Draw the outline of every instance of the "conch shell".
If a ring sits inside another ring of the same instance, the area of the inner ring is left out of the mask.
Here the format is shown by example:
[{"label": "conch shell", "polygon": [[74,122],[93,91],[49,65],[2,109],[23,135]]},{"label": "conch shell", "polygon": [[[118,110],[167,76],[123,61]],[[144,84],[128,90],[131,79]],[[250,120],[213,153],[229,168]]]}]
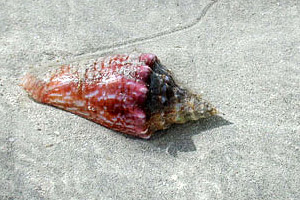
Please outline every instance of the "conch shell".
[{"label": "conch shell", "polygon": [[216,108],[197,94],[192,93],[188,90],[181,87],[176,84],[169,70],[161,64],[157,57],[153,54],[147,53],[141,54],[130,54],[116,55],[98,59],[89,64],[79,65],[64,65],[43,75],[26,74],[22,81],[21,85],[35,101],[57,107],[88,119],[111,129],[127,134],[142,138],[149,138],[155,131],[168,128],[172,124],[177,123],[181,124],[191,120],[196,120],[218,114]]}]

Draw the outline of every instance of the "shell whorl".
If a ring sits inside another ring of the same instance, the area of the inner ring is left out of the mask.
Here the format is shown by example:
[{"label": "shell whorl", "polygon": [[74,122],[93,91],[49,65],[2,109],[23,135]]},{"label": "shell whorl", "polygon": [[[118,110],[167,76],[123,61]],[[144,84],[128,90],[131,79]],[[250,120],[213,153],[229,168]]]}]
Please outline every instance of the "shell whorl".
[{"label": "shell whorl", "polygon": [[207,101],[202,98],[201,95],[195,94],[177,85],[172,76],[171,72],[162,65],[158,59],[153,63],[152,70],[152,74],[150,75],[149,86],[149,91],[146,104],[148,112],[150,117],[149,122],[150,131],[155,131],[165,129],[169,127],[172,124],[176,123],[181,124],[190,121],[215,115],[218,113],[215,107],[214,107]]}]

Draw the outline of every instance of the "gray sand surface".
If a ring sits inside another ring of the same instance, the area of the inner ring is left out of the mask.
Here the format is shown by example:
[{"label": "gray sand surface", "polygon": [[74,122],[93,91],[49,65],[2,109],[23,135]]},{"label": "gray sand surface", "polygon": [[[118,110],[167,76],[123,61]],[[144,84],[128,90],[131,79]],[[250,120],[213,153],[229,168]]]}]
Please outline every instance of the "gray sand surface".
[{"label": "gray sand surface", "polygon": [[[300,20],[300,2],[296,0],[221,0],[217,1],[203,0],[155,1],[138,0],[124,1],[98,0],[81,1],[77,0],[60,1],[2,0],[0,6],[0,199],[181,199],[291,199],[300,199]],[[18,85],[20,77],[33,66],[43,67],[51,63],[93,58],[105,55],[133,51],[155,53],[165,65],[173,71],[179,82],[197,92],[203,91],[206,97],[226,115],[179,126],[174,126],[168,130],[161,132],[150,141],[130,138],[72,114],[32,101]]]}]

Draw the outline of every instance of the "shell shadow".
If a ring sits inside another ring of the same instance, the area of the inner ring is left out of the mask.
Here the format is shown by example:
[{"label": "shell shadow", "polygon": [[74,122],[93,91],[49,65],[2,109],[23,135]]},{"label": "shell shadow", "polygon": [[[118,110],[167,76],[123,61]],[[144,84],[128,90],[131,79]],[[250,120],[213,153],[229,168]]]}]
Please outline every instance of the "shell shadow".
[{"label": "shell shadow", "polygon": [[178,152],[186,152],[197,151],[196,147],[192,138],[195,135],[201,134],[202,132],[223,126],[234,124],[230,122],[219,116],[215,116],[208,118],[199,120],[195,122],[191,122],[186,124],[180,125],[174,125],[168,129],[163,131],[160,131],[153,135],[151,139],[145,142],[151,144],[151,148],[155,148],[155,150],[159,149],[159,151],[163,151],[175,157],[176,157]]}]

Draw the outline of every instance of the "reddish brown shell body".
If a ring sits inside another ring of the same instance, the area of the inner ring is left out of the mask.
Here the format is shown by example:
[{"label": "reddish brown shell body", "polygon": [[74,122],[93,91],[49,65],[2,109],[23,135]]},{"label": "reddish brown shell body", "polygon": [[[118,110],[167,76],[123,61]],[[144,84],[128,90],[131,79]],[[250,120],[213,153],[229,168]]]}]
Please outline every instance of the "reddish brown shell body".
[{"label": "reddish brown shell body", "polygon": [[[176,85],[169,71],[162,66],[156,56],[152,54],[124,54],[101,58],[90,64],[82,66],[72,65],[63,66],[41,78],[28,73],[23,80],[22,85],[32,98],[39,102],[52,105],[76,114],[117,131],[143,138],[149,138],[154,131],[167,128],[171,123],[183,123],[189,120],[195,120],[201,117],[205,117],[216,114],[216,110],[207,102],[203,100],[199,96],[192,94]],[[195,99],[201,100],[201,105],[197,111]],[[201,112],[199,116],[196,115],[198,111]]]}]

